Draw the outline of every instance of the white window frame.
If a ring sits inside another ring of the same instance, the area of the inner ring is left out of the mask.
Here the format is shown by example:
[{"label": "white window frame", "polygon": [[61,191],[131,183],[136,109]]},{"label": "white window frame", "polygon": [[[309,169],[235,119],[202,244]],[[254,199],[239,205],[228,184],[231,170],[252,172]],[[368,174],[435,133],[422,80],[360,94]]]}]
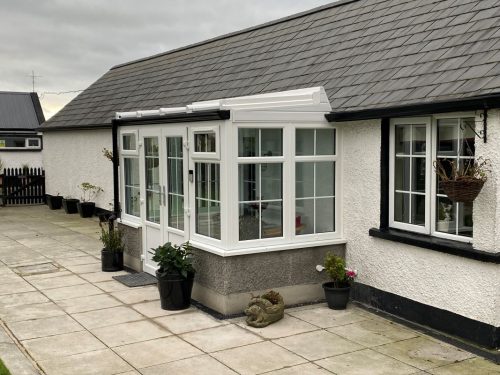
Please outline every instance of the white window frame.
[{"label": "white window frame", "polygon": [[[190,128],[189,133],[189,138],[191,145],[190,150],[191,158],[193,159],[203,161],[203,160],[210,161],[220,161],[220,141],[219,126],[209,126],[207,127],[198,127]],[[205,134],[208,133],[215,133],[215,152],[195,152],[195,136],[198,134]]]},{"label": "white window frame", "polygon": [[[41,149],[41,139],[39,138],[26,138],[25,145],[26,148],[29,149]],[[30,146],[29,143],[30,141],[34,141],[33,140],[37,141],[37,145],[35,146]]]},{"label": "white window frame", "polygon": [[[437,123],[439,119],[453,118],[476,118],[475,114],[470,112],[458,112],[424,117],[402,118],[397,118],[391,119],[390,125],[389,148],[389,227],[429,235],[436,237],[464,242],[473,242],[473,237],[469,237],[446,233],[436,231],[436,207],[437,195],[436,191],[437,177],[434,170],[433,161],[436,160],[437,152]],[[394,188],[395,184],[394,180],[395,176],[395,129],[396,125],[417,125],[426,123],[426,176],[425,205],[426,209],[424,226],[398,222],[394,221],[394,196],[395,192]]]},{"label": "white window frame", "polygon": [[[124,155],[139,156],[139,148],[140,148],[138,135],[138,131],[136,130],[130,130],[126,130],[120,131],[120,138],[119,136],[120,148],[121,154]],[[123,149],[123,136],[126,135],[133,135],[135,139],[136,150],[127,150]]]}]

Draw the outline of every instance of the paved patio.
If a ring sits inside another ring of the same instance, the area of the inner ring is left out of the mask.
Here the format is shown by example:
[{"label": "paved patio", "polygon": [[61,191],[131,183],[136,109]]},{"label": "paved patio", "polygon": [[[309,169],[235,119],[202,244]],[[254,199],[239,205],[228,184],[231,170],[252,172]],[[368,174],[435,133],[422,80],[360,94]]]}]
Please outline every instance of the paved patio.
[{"label": "paved patio", "polygon": [[373,374],[500,374],[500,367],[474,355],[354,307],[344,311],[332,311],[322,304],[286,310],[284,320],[264,329],[253,329],[246,326],[243,318],[219,321],[193,307],[180,313],[160,310],[156,286],[128,288],[110,278],[118,273],[104,273],[100,271],[100,253],[99,228],[96,219],[82,219],[75,215],[66,215],[63,210],[51,211],[45,206],[0,208],[0,355],[14,375],[23,374],[128,374],[205,374],[278,374],[282,375]]}]

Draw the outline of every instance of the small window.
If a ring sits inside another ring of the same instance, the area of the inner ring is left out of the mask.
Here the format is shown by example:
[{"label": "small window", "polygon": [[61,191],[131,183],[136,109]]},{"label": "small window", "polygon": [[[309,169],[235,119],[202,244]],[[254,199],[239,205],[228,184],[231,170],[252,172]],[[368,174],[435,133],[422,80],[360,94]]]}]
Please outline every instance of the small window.
[{"label": "small window", "polygon": [[216,151],[216,137],[215,132],[208,132],[204,133],[195,133],[195,152],[206,153],[215,153]]},{"label": "small window", "polygon": [[122,150],[127,151],[136,151],[137,147],[136,146],[136,134],[134,133],[126,133],[122,135]]},{"label": "small window", "polygon": [[0,148],[11,149],[41,149],[41,138],[28,138],[24,136],[2,136],[0,139]]},{"label": "small window", "polygon": [[215,160],[219,160],[220,156],[219,137],[218,127],[214,126],[209,128],[196,128],[191,130],[191,138],[193,144],[191,148],[191,154],[193,158],[206,160],[208,159]]},{"label": "small window", "polygon": [[26,141],[26,147],[29,148],[40,148],[40,139],[38,138],[28,138]]}]

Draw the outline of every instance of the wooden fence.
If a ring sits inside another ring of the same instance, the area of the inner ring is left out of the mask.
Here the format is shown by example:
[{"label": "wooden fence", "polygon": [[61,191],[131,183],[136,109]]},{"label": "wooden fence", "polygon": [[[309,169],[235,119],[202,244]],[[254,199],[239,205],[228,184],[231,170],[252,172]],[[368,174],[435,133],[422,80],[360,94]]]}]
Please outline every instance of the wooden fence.
[{"label": "wooden fence", "polygon": [[27,168],[23,169],[19,168],[5,168],[2,175],[0,175],[0,198],[2,206],[3,205],[42,204],[46,202],[45,191],[45,171],[41,168]]}]

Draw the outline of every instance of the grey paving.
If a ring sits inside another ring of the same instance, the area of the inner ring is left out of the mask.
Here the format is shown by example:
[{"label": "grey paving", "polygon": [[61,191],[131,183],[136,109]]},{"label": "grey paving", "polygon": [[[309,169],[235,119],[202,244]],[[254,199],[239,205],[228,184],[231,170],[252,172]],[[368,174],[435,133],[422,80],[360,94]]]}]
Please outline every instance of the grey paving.
[{"label": "grey paving", "polygon": [[[267,328],[259,329],[248,327],[242,318],[220,321],[193,307],[184,311],[161,310],[156,286],[129,288],[111,278],[116,274],[99,272],[99,259],[92,255],[99,248],[97,219],[82,219],[40,206],[0,208],[0,285],[7,284],[16,288],[3,287],[0,302],[0,356],[15,375],[73,375],[202,374],[207,375],[238,374],[314,375],[339,374],[425,374],[499,374],[500,367],[464,351],[355,307],[350,307],[345,311],[330,310],[323,304],[287,309],[283,320]],[[22,269],[15,265],[14,252],[28,256]],[[38,267],[29,263],[29,254],[46,258]],[[71,257],[50,250],[59,246],[66,247]]]}]

